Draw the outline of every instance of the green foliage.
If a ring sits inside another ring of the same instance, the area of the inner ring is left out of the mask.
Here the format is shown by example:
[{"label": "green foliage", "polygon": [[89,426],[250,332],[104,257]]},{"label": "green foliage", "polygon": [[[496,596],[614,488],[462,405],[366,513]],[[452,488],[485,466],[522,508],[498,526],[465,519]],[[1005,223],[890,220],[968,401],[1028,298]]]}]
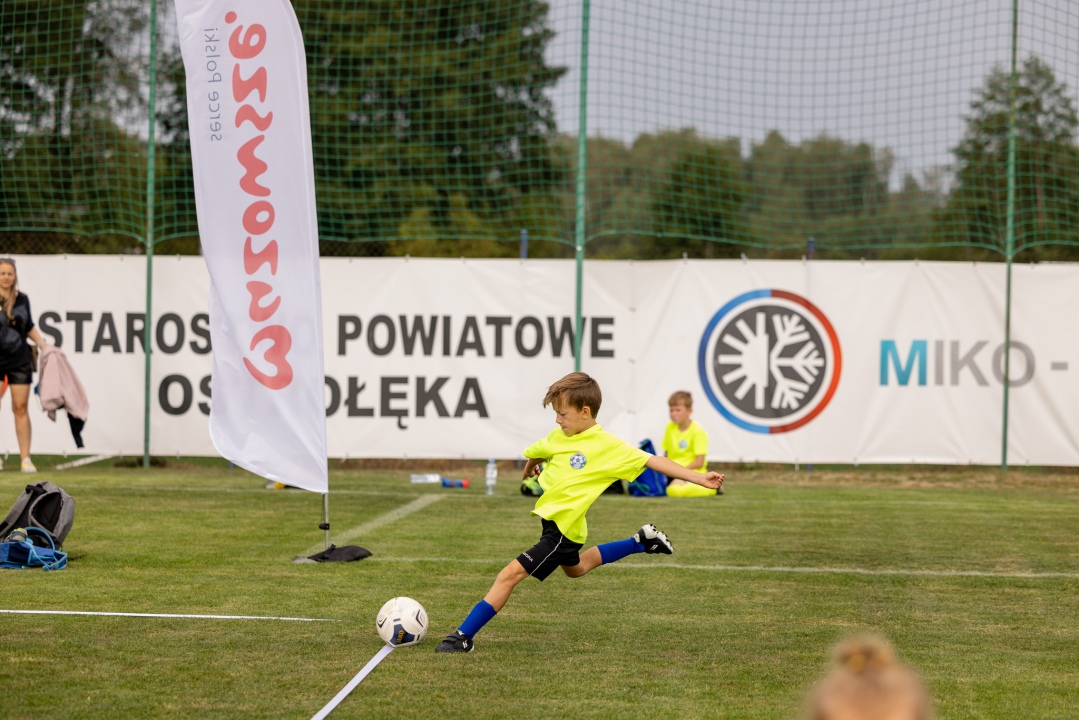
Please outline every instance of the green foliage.
[{"label": "green foliage", "polygon": [[[974,94],[962,139],[953,149],[955,165],[908,170],[919,158],[897,157],[894,149],[781,119],[760,139],[709,137],[651,107],[652,129],[627,140],[599,133],[588,139],[582,198],[578,198],[578,137],[557,132],[553,96],[568,70],[547,58],[558,55],[549,4],[540,0],[380,0],[360,4],[335,0],[296,0],[295,7],[305,39],[321,250],[334,255],[516,256],[521,229],[528,230],[533,257],[570,257],[577,242],[578,201],[585,203],[583,235],[589,258],[733,257],[743,252],[769,257],[799,258],[812,237],[819,258],[910,258],[999,260],[1007,250],[1009,140],[1013,78],[1000,66],[993,67]],[[153,154],[148,146],[150,38],[149,7],[145,0],[8,0],[0,4],[0,241],[8,252],[139,252],[150,236],[163,252],[199,252],[183,71],[169,5],[159,5]],[[1058,65],[1033,54],[1025,58],[1015,83],[1014,242],[1020,260],[1079,259],[1079,152],[1074,91],[1056,76],[1072,76],[1054,52],[1060,38],[1052,34],[1040,48]],[[619,128],[621,108],[632,109],[637,99],[611,100],[596,86],[589,88],[589,126]],[[726,65],[715,80],[684,75],[672,90],[685,96],[752,77],[752,69]],[[600,71],[618,46],[636,42],[639,18],[630,11],[616,34],[593,46]],[[694,50],[662,27],[648,52],[692,67]],[[749,106],[771,101],[797,115],[799,101],[775,97],[767,84],[739,94]],[[149,231],[145,180],[154,155],[154,227]],[[981,74],[980,59],[965,59],[938,72]],[[900,27],[886,44],[912,30],[928,47],[952,38]],[[774,38],[763,12],[746,26]],[[928,134],[918,141],[926,157],[942,150]],[[1022,19],[1045,24],[1036,3]],[[684,16],[714,21],[714,9]],[[857,20],[837,33],[858,33]]]},{"label": "green foliage", "polygon": [[696,256],[710,256],[715,243],[736,243],[744,238],[743,209],[748,193],[738,152],[738,142],[705,145],[695,152],[681,152],[671,164],[664,182],[659,187],[652,200],[652,219],[655,232],[660,235],[679,239],[687,250]]},{"label": "green foliage", "polygon": [[[639,136],[631,148],[601,137],[589,141],[587,231],[591,252],[598,257],[676,258],[686,254],[693,257],[736,257],[747,248],[757,248],[779,257],[804,254],[808,238],[813,236],[818,246],[839,253],[849,248],[878,253],[894,246],[919,244],[936,200],[933,191],[921,187],[913,177],[907,177],[900,193],[891,193],[887,187],[893,164],[890,152],[823,135],[794,146],[774,130],[743,159],[737,139],[717,141],[701,137],[692,129]],[[571,139],[563,138],[562,146],[572,147]],[[567,182],[564,192],[573,193]]]},{"label": "green foliage", "polygon": [[[0,228],[28,231],[41,230],[71,234],[63,250],[82,252],[117,252],[130,247],[145,234],[145,181],[146,155],[144,145],[124,127],[126,119],[138,115],[145,107],[142,58],[130,51],[146,28],[148,9],[139,0],[113,0],[103,3],[11,0],[0,5],[0,162],[5,170],[0,177]],[[35,248],[19,246],[32,240],[20,235],[8,244],[8,251],[25,252]]]},{"label": "green foliage", "polygon": [[[535,215],[536,199],[548,196],[563,170],[552,161],[549,142],[554,132],[553,108],[546,92],[565,71],[545,65],[544,52],[553,35],[546,25],[547,4],[530,0],[492,0],[464,3],[445,0],[415,4],[386,0],[356,6],[326,0],[298,3],[297,14],[305,30],[321,234],[325,238],[357,240],[406,241],[393,247],[398,253],[516,255],[517,246],[499,242],[518,239],[519,217]],[[459,238],[466,246],[439,248],[440,239]],[[538,223],[531,231],[540,238],[551,229],[550,223]]]},{"label": "green foliage", "polygon": [[[1017,249],[1029,248],[1028,259],[1052,259],[1063,254],[1052,245],[1079,243],[1079,151],[1074,143],[1079,122],[1074,103],[1063,83],[1058,82],[1050,67],[1034,55],[1025,60],[1015,80],[1014,154],[1015,158],[1014,242]],[[1011,73],[998,65],[993,70],[971,104],[966,133],[954,151],[958,164],[955,186],[937,220],[937,237],[975,247],[1005,252],[1007,237],[1009,144],[1012,82]]]},{"label": "green foliage", "polygon": [[194,194],[193,172],[186,104],[186,82],[183,61],[176,47],[167,45],[159,60],[158,91],[155,108],[158,124],[157,137],[155,201],[156,240],[163,243],[160,251],[179,254],[197,254],[199,250],[197,219]]},{"label": "green foliage", "polygon": [[761,144],[752,148],[749,162],[754,184],[753,205],[751,219],[755,240],[765,247],[794,249],[800,253],[804,252],[808,238],[813,237],[817,248],[829,249],[878,249],[889,244],[884,219],[889,202],[888,182],[893,163],[890,151],[875,149],[865,143],[852,144],[835,137],[822,135],[792,146],[776,131],[772,131]]}]

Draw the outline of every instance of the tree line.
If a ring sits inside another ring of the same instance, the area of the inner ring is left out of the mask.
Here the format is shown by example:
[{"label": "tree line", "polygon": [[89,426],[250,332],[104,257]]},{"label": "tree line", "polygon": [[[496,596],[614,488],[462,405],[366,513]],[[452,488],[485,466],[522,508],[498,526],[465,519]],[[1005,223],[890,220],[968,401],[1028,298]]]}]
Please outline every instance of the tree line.
[{"label": "tree line", "polygon": [[[305,35],[320,234],[323,254],[516,257],[520,232],[527,229],[532,256],[572,256],[577,230],[577,138],[557,130],[549,93],[567,69],[549,66],[544,54],[553,37],[545,3],[536,0],[432,1],[418,5],[382,0],[360,4],[298,0],[294,5]],[[972,100],[952,165],[898,177],[892,150],[825,134],[793,143],[777,128],[744,151],[741,138],[708,138],[689,128],[640,135],[630,143],[603,137],[587,138],[584,233],[590,258],[756,257],[901,258],[1000,260],[1007,241],[1010,133],[1014,132],[1012,231],[1020,260],[1079,260],[1079,120],[1070,91],[1036,55],[1024,60],[1016,79],[1013,129],[1011,73],[993,66]],[[40,0],[7,0],[0,11],[0,236],[7,252],[139,252],[147,235],[147,49],[148,10],[142,0],[71,0],[42,4]],[[198,253],[183,63],[175,44],[161,34],[156,101],[154,235],[162,252]]]}]

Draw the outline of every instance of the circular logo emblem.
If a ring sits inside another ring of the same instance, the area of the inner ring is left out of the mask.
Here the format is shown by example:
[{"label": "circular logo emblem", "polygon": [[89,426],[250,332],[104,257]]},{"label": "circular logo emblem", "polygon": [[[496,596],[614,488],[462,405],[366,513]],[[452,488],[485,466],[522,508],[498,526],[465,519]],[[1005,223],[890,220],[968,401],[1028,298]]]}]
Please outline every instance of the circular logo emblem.
[{"label": "circular logo emblem", "polygon": [[585,456],[579,452],[575,452],[570,459],[570,463],[571,467],[578,470],[584,467],[587,461]]},{"label": "circular logo emblem", "polygon": [[731,422],[749,431],[763,433],[780,433],[797,429],[814,419],[829,403],[838,385],[841,369],[841,349],[832,325],[819,309],[806,299],[790,292],[766,289],[748,292],[733,299],[714,314],[703,333],[698,354],[698,370],[705,393],[715,408]]},{"label": "circular logo emblem", "polygon": [[688,441],[685,439],[681,439],[679,442],[679,448],[685,450],[688,446]]}]

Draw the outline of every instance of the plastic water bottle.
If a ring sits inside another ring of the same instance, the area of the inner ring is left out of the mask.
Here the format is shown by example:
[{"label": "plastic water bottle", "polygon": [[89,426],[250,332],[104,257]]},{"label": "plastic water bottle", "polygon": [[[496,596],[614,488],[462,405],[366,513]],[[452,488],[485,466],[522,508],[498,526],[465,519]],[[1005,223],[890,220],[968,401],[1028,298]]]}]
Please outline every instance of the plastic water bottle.
[{"label": "plastic water bottle", "polygon": [[458,479],[441,477],[441,483],[443,488],[468,488],[470,484],[470,478],[466,477],[462,479]]},{"label": "plastic water bottle", "polygon": [[438,473],[425,473],[423,474],[412,474],[410,477],[410,482],[420,484],[436,484],[440,482],[442,478]]},{"label": "plastic water bottle", "polygon": [[497,465],[494,459],[492,457],[486,465],[485,475],[486,495],[494,495],[496,486],[498,472]]}]

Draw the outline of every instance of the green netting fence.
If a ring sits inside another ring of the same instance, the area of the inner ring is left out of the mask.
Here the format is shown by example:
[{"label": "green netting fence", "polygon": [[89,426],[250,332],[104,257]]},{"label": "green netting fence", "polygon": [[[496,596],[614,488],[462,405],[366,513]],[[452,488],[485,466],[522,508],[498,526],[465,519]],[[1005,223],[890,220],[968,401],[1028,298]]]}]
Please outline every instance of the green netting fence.
[{"label": "green netting fence", "polygon": [[[705,0],[371,0],[295,0],[306,47],[322,254],[572,257],[577,251],[602,258],[731,257],[828,257],[1079,260],[1079,114],[1079,5],[1063,0],[728,2]],[[182,69],[171,2],[156,0],[4,0],[0,5],[0,247],[7,252],[198,252]]]}]

